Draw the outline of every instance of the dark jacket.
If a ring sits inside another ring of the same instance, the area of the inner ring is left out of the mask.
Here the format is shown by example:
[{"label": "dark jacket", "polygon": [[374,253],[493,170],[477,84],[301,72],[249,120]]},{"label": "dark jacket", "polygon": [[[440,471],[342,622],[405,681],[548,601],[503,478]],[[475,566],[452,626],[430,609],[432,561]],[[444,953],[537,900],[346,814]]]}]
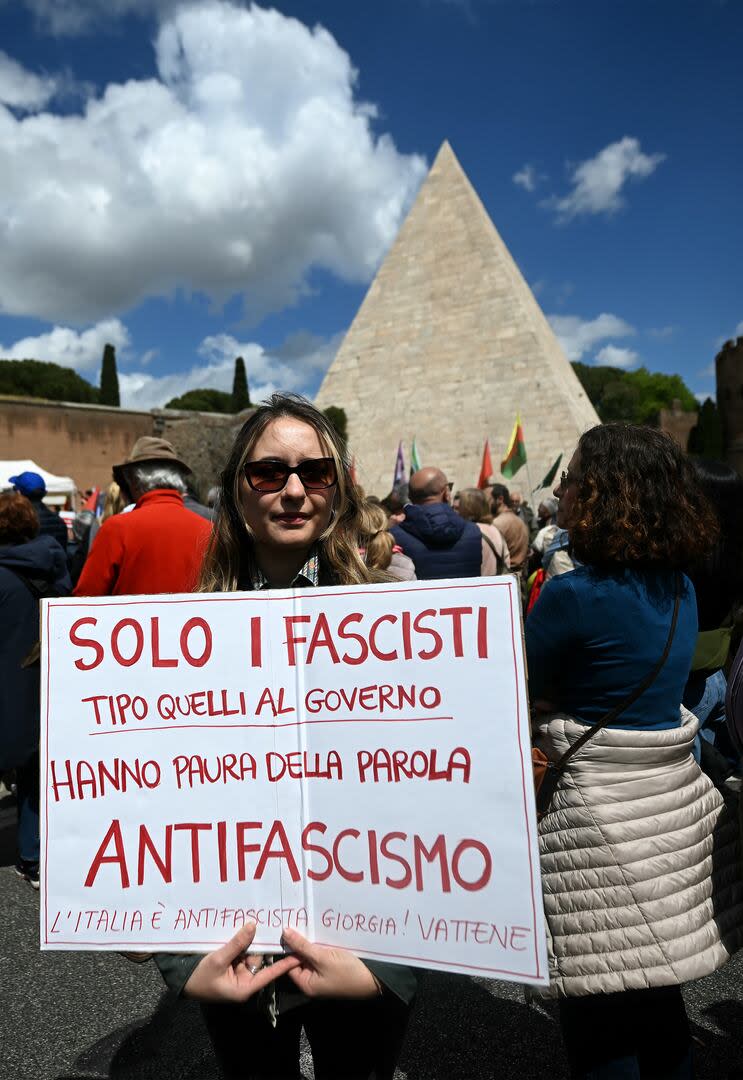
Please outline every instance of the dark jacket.
[{"label": "dark jacket", "polygon": [[61,546],[66,553],[68,539],[67,527],[64,520],[56,513],[49,509],[41,499],[30,499],[39,521],[39,530],[41,535],[52,536]]},{"label": "dark jacket", "polygon": [[430,503],[418,506],[410,504],[405,507],[406,520],[390,529],[396,542],[413,561],[418,579],[436,579],[477,576],[481,575],[483,541],[481,532],[475,523],[466,521],[446,503]]},{"label": "dark jacket", "polygon": [[0,769],[23,765],[37,748],[39,739],[40,677],[38,663],[25,669],[20,666],[39,639],[39,595],[68,595],[71,587],[64,554],[59,544],[51,537],[43,534],[23,544],[0,546]]},{"label": "dark jacket", "polygon": [[[390,993],[406,1004],[411,1003],[417,991],[418,977],[416,969],[388,962],[365,959],[364,963],[383,986],[385,993]],[[179,994],[202,957],[198,954],[154,953],[154,960],[169,988]],[[319,585],[327,586],[338,584],[321,556],[319,572]],[[283,985],[296,994],[296,988],[286,975],[277,981],[279,989]],[[240,581],[240,590],[250,591],[252,587],[249,581]]]}]

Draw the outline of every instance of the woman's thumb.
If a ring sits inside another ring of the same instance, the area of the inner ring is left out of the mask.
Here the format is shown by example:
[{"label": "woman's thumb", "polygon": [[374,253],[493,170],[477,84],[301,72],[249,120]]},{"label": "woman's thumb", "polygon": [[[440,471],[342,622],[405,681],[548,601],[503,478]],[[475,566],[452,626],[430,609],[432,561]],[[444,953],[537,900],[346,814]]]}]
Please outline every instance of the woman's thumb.
[{"label": "woman's thumb", "polygon": [[282,943],[287,950],[297,955],[301,958],[311,960],[316,952],[316,947],[297,931],[292,928],[284,928],[282,936]]}]

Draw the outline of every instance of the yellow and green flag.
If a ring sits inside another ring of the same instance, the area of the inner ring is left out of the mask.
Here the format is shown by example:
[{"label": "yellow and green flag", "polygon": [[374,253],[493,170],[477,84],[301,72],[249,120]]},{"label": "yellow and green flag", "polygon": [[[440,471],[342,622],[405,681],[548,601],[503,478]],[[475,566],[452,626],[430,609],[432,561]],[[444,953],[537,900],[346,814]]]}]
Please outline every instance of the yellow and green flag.
[{"label": "yellow and green flag", "polygon": [[526,464],[527,456],[523,432],[519,414],[516,420],[505,457],[501,463],[500,470],[504,477],[511,479],[520,468]]}]

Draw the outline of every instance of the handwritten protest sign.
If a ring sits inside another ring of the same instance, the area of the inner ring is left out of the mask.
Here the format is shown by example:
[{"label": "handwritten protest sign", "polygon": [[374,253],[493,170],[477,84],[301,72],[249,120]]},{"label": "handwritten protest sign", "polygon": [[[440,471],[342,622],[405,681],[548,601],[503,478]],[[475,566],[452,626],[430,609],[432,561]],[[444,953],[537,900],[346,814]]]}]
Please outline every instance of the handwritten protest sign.
[{"label": "handwritten protest sign", "polygon": [[507,577],[261,593],[50,600],[43,607],[41,948],[206,951],[221,944],[249,919],[257,923],[255,950],[278,952],[282,926],[294,926],[315,941],[349,948],[364,957],[543,983],[546,963],[517,584]]}]

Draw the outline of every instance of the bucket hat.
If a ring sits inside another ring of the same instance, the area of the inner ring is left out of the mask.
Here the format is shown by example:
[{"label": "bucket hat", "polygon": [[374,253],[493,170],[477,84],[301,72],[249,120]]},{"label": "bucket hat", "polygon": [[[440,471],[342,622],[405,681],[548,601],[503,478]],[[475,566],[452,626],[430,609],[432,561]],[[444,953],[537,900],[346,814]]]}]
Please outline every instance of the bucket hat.
[{"label": "bucket hat", "polygon": [[187,474],[191,474],[191,469],[178,457],[172,444],[164,439],[152,436],[143,436],[136,440],[128,458],[123,462],[113,467],[113,476],[117,483],[121,484],[125,471],[128,467],[150,462],[163,461],[179,467]]}]

